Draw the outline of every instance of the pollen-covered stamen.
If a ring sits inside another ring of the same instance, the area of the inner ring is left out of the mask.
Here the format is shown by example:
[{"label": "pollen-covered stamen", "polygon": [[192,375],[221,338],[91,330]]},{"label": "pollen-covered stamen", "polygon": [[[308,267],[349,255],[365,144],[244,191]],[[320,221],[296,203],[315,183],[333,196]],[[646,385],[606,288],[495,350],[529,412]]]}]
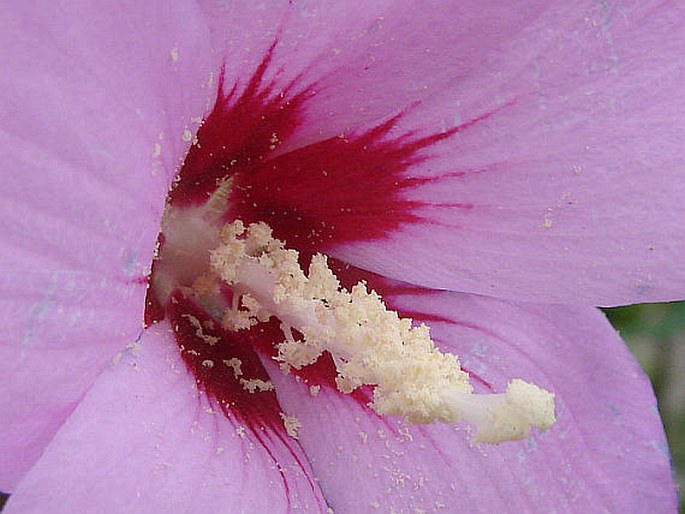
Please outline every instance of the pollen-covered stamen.
[{"label": "pollen-covered stamen", "polygon": [[555,422],[554,405],[554,395],[534,385],[519,379],[514,379],[509,383],[506,393],[482,395],[478,394],[466,394],[454,391],[446,394],[446,401],[451,402],[455,410],[463,413],[464,418],[477,427],[476,441],[496,444],[505,441],[522,439],[528,436],[532,425],[541,429],[548,429]]},{"label": "pollen-covered stamen", "polygon": [[[336,383],[341,392],[349,393],[363,385],[374,386],[372,408],[381,415],[401,416],[413,423],[454,422],[465,419],[477,427],[479,441],[494,443],[522,438],[528,435],[532,426],[547,429],[554,421],[554,403],[552,394],[524,381],[513,380],[505,394],[474,395],[467,375],[461,368],[457,356],[440,352],[430,338],[428,326],[413,326],[411,321],[386,308],[379,295],[360,282],[349,291],[342,287],[322,254],[313,256],[307,275],[299,266],[297,251],[286,248],[284,242],[273,238],[269,227],[263,223],[246,226],[239,220],[222,228],[219,245],[210,254],[211,269],[241,298],[241,303],[228,310],[224,317],[225,324],[232,329],[251,326],[274,315],[280,320],[285,339],[278,347],[278,359],[286,370],[290,367],[299,368],[314,363],[324,351],[330,352],[337,369]],[[292,328],[303,335],[300,341],[293,336]]]}]

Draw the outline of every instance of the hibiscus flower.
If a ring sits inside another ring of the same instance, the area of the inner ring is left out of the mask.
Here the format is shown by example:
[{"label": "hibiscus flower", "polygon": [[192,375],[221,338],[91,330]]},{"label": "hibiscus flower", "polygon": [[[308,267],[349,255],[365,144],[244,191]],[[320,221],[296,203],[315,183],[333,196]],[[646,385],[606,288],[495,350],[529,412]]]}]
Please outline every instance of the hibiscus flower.
[{"label": "hibiscus flower", "polygon": [[[626,512],[668,512],[676,507],[667,448],[650,384],[602,314],[592,306],[683,298],[683,156],[683,6],[651,2],[489,2],[177,2],[172,6],[152,1],[139,3],[50,2],[2,7],[2,175],[5,188],[1,226],[3,322],[0,489],[12,493],[6,512]],[[367,384],[342,395],[335,380],[339,364],[328,353],[286,374],[276,363],[287,328],[253,309],[241,331],[222,327],[213,308],[237,295],[226,281],[209,303],[197,291],[210,254],[201,227],[174,223],[174,214],[216,211],[216,222],[264,223],[306,262],[321,252],[346,288],[361,279],[400,315],[428,324],[436,347],[458,356],[477,393],[501,393],[515,377],[555,393],[557,423],[518,442],[474,444],[472,430],[463,423],[408,424],[401,417],[381,416],[368,405],[374,392]],[[165,248],[193,250],[165,271]]]}]

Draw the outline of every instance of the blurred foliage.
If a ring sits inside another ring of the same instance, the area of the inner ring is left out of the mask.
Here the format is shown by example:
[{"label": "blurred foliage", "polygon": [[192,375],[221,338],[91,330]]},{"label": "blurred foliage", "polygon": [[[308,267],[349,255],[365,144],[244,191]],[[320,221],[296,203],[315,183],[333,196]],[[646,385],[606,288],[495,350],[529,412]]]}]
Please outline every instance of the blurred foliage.
[{"label": "blurred foliage", "polygon": [[644,304],[604,310],[610,321],[619,332],[651,379],[657,397],[671,452],[677,481],[681,492],[680,513],[685,514],[685,446],[685,302],[680,303]]}]

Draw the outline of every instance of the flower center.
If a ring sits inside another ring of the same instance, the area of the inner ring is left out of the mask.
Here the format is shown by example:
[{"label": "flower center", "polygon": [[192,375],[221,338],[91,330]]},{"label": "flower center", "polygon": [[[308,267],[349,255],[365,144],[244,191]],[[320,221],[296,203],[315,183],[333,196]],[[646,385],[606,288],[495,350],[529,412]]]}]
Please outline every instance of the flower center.
[{"label": "flower center", "polygon": [[[294,138],[305,116],[304,105],[315,97],[316,87],[295,81],[285,86],[266,80],[275,42],[247,82],[234,84],[226,93],[221,72],[215,106],[201,125],[167,200],[147,301],[146,324],[168,317],[184,361],[200,386],[226,413],[245,421],[259,439],[263,429],[281,423],[290,434],[298,424],[281,413],[263,358],[274,358],[285,372],[306,374],[368,403],[380,415],[402,417],[413,423],[454,422],[464,419],[477,426],[477,440],[493,443],[525,437],[533,426],[545,429],[554,422],[554,395],[519,380],[512,380],[504,394],[475,395],[457,357],[437,350],[427,328],[388,309],[379,295],[360,282],[346,290],[340,282],[350,283],[347,271],[335,275],[322,251],[351,242],[379,240],[403,224],[419,222],[422,207],[469,209],[469,205],[423,203],[405,194],[442,177],[413,175],[410,168],[429,159],[429,147],[456,134],[458,129],[433,134],[392,132],[403,112],[367,130],[333,134],[314,142]],[[460,176],[459,169],[443,176]]]},{"label": "flower center", "polygon": [[[239,219],[221,226],[218,206],[230,188],[230,181],[226,181],[203,207],[168,207],[162,225],[163,244],[153,278],[153,288],[163,306],[176,288],[193,298],[227,331],[239,332],[277,317],[283,334],[275,357],[285,374],[312,365],[326,352],[330,355],[336,367],[335,383],[341,393],[350,393],[363,386],[373,388],[373,401],[368,405],[382,416],[400,416],[412,423],[455,422],[464,419],[477,427],[476,441],[495,443],[527,437],[533,425],[544,430],[555,422],[553,394],[518,379],[510,381],[506,392],[498,394],[473,394],[471,385],[456,356],[438,350],[431,339],[427,325],[414,326],[412,321],[387,308],[379,295],[360,282],[349,290],[345,289],[329,266],[326,255],[314,254],[305,273],[301,266],[299,253],[274,237],[269,226],[261,222],[246,226]],[[240,370],[240,361],[230,362],[234,370]],[[254,388],[261,384],[242,384]]]}]

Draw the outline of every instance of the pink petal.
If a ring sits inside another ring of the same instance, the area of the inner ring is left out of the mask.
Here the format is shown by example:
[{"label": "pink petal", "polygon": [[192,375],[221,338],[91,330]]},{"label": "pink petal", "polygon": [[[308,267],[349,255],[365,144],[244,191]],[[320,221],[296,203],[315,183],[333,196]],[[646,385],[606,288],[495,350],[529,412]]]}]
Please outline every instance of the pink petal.
[{"label": "pink petal", "polygon": [[3,320],[2,341],[0,348],[0,408],[3,414],[0,418],[0,490],[12,491],[22,476],[38,459],[45,446],[112,355],[135,338],[140,329],[140,300],[136,298],[144,286],[133,287],[105,277],[99,278],[84,272],[56,271],[50,274],[24,272],[4,275],[0,282],[3,293],[0,302]]},{"label": "pink petal", "polygon": [[272,374],[282,406],[301,421],[300,440],[321,483],[323,491],[336,513],[386,511],[441,510],[448,512],[672,512],[676,505],[667,447],[650,384],[602,314],[592,309],[515,304],[471,295],[433,292],[395,295],[389,302],[431,325],[433,338],[443,347],[460,355],[465,369],[470,370],[477,392],[504,391],[509,378],[522,377],[556,393],[557,423],[545,433],[537,433],[523,441],[491,446],[470,444],[470,432],[464,425],[406,426],[394,419],[381,419],[363,405],[324,386],[314,397],[306,385],[276,371]]},{"label": "pink petal", "polygon": [[[328,137],[367,129],[402,112],[391,137],[411,132],[421,136],[458,132],[421,153],[432,157],[408,169],[407,176],[432,179],[430,183],[403,191],[407,199],[425,205],[415,212],[426,221],[412,223],[385,239],[337,247],[334,255],[378,272],[425,285],[520,299],[607,304],[682,298],[685,272],[675,257],[685,252],[684,206],[685,185],[680,176],[684,163],[679,144],[685,131],[682,52],[684,31],[670,29],[682,25],[685,12],[677,3],[562,2],[530,1],[511,7],[510,2],[458,2],[346,2],[333,7],[318,2],[253,4],[249,2],[214,6],[211,12],[213,41],[245,82],[275,40],[274,65],[266,77],[277,93],[294,81],[297,90],[311,89],[300,127],[283,145],[283,152]],[[372,193],[359,187],[353,217],[366,210],[367,225],[375,225]]]},{"label": "pink petal", "polygon": [[0,419],[0,489],[11,490],[40,455],[46,444],[113,353],[135,338],[141,328],[145,279],[151,261],[166,192],[180,158],[190,144],[181,137],[186,127],[194,129],[190,116],[202,115],[214,88],[205,84],[214,65],[203,20],[193,5],[176,3],[173,12],[159,2],[131,3],[132,12],[114,4],[106,6],[88,2],[5,4],[0,15],[2,59],[0,125],[3,201],[0,207],[0,266],[3,270],[0,324],[2,328]]},{"label": "pink petal", "polygon": [[216,92],[205,84],[216,64],[210,55],[201,18],[192,5],[180,6],[173,14],[160,12],[161,6],[150,4],[129,14],[119,6],[108,11],[85,2],[62,8],[50,4],[13,10],[4,21],[3,34],[7,62],[1,85],[4,97],[2,147],[6,160],[3,181],[8,201],[3,204],[3,264],[35,269],[59,265],[125,278],[143,276],[149,265],[149,258],[158,230],[158,221],[170,180],[177,171],[178,159],[187,152],[188,143],[182,140],[184,128],[192,129],[190,116],[203,115],[207,102]]},{"label": "pink petal", "polygon": [[262,446],[252,434],[233,419],[228,419],[196,390],[192,376],[186,371],[175,343],[169,337],[170,325],[163,323],[145,331],[140,342],[124,354],[119,362],[103,373],[50,444],[41,459],[21,483],[8,503],[7,512],[52,512],[59,513],[88,512],[116,513],[125,512],[149,513],[170,512],[256,512],[325,511],[326,506],[302,452],[294,440],[281,441],[266,430],[262,435],[268,442],[268,447]]}]

